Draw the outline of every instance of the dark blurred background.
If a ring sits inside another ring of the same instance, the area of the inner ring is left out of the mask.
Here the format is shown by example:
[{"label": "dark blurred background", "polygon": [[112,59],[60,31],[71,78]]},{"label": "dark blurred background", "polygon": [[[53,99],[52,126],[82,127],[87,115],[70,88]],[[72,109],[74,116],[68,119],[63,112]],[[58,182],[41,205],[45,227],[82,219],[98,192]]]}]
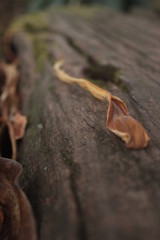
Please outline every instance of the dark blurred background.
[{"label": "dark blurred background", "polygon": [[64,4],[84,4],[88,5],[97,4],[101,4],[114,8],[123,10],[127,10],[127,11],[134,5],[138,5],[145,6],[145,7],[149,6],[149,0],[32,0],[30,4],[29,5],[29,9],[32,11],[37,9],[46,7],[53,4],[59,5]]},{"label": "dark blurred background", "polygon": [[57,5],[82,5],[80,4],[88,5],[99,4],[116,9],[120,10],[121,11],[130,12],[133,7],[137,7],[139,6],[147,9],[151,9],[157,12],[158,14],[160,11],[160,0],[29,0],[0,0],[0,35],[7,26],[12,19],[20,15],[21,14],[28,12],[33,12],[39,10],[44,9],[52,5],[52,6]]}]

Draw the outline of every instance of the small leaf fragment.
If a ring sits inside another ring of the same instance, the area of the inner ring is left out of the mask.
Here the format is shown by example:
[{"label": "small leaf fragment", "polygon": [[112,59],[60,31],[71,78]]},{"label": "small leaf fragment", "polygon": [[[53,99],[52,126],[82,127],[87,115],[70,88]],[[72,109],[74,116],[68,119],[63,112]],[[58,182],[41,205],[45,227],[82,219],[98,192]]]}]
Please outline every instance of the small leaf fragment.
[{"label": "small leaf fragment", "polygon": [[14,131],[15,139],[17,140],[23,138],[24,135],[27,122],[27,121],[26,117],[18,112],[14,115],[13,120],[12,122]]}]

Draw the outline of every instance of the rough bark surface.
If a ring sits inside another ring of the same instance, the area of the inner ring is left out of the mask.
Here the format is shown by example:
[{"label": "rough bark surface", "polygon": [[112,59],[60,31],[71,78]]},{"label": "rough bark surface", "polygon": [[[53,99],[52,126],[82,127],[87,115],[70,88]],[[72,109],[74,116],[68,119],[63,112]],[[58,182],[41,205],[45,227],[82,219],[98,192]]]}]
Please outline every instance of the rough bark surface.
[{"label": "rough bark surface", "polygon": [[[19,150],[19,159],[23,166],[23,171],[21,182],[31,201],[37,220],[38,225],[39,239],[54,240],[121,240],[153,240],[160,239],[160,118],[160,71],[159,67],[160,59],[159,43],[160,39],[160,23],[157,18],[149,18],[133,15],[125,15],[105,9],[78,9],[49,10],[46,14],[48,21],[47,28],[37,29],[30,25],[25,25],[24,34],[15,34],[14,41],[21,61],[21,87],[23,103],[22,110],[27,115],[29,124]],[[115,95],[120,97],[126,103],[131,114],[143,124],[151,139],[148,149],[135,151],[127,149],[121,141],[106,129],[106,123],[107,103],[96,100],[88,93],[77,86],[64,84],[57,79],[52,68],[53,62],[63,55],[65,59],[65,70],[73,76],[82,76],[90,79],[98,85],[105,87]],[[31,34],[39,37],[36,41],[26,36]],[[38,50],[36,48],[40,42],[44,42]],[[39,68],[39,58],[43,60]],[[44,49],[47,45],[47,50],[44,57]]]}]

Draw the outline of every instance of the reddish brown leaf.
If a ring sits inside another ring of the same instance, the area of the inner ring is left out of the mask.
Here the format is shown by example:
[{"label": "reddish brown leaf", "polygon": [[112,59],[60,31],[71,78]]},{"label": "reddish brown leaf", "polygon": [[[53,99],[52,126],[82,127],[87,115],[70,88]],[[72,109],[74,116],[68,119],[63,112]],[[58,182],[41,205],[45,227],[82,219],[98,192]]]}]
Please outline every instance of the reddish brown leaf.
[{"label": "reddish brown leaf", "polygon": [[107,128],[118,136],[125,142],[127,147],[130,148],[137,149],[146,147],[148,144],[149,138],[142,125],[136,120],[128,114],[128,111],[126,106],[124,102],[119,98],[114,96],[109,92],[106,90],[100,88],[95,85],[89,81],[85,79],[72,77],[70,76],[61,69],[63,65],[63,59],[61,59],[55,63],[53,67],[56,72],[57,77],[62,81],[71,84],[75,83],[76,84],[77,84],[88,91],[95,97],[100,100],[108,100],[109,102],[109,106],[107,114]]},{"label": "reddish brown leaf", "polygon": [[17,80],[18,82],[19,73],[17,67],[17,63],[13,64],[7,64],[3,62],[0,64],[1,74],[2,75],[1,78],[3,79],[3,83],[5,79],[5,85],[3,86],[3,90],[1,96],[1,101],[4,102],[8,97],[13,98],[16,94]]},{"label": "reddish brown leaf", "polygon": [[17,139],[21,139],[24,135],[25,130],[27,122],[27,121],[26,117],[18,112],[14,115],[14,116],[12,124],[13,124],[14,133],[16,141]]},{"label": "reddish brown leaf", "polygon": [[145,148],[148,144],[149,138],[142,125],[136,120],[128,114],[128,111],[126,106],[124,102],[120,99],[118,97],[112,96],[110,99],[109,103],[109,107],[107,115],[107,128],[118,136],[125,142],[127,147],[137,149],[141,148]]}]

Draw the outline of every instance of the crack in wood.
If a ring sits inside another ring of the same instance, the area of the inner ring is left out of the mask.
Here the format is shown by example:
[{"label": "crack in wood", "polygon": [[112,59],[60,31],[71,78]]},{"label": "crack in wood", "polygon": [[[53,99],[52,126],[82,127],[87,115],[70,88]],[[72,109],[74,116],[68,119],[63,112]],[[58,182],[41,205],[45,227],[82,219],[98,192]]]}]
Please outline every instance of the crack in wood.
[{"label": "crack in wood", "polygon": [[81,203],[81,201],[79,198],[78,190],[78,186],[77,182],[80,175],[80,166],[79,164],[74,162],[73,160],[72,153],[72,149],[70,146],[70,139],[66,139],[66,137],[63,137],[63,133],[61,132],[62,137],[63,141],[63,147],[61,151],[62,157],[64,160],[65,165],[66,165],[70,172],[69,180],[70,182],[70,188],[73,195],[73,199],[75,203],[76,207],[77,214],[78,218],[78,224],[77,239],[82,240],[86,240],[88,239],[87,234],[87,232],[85,220]]}]

